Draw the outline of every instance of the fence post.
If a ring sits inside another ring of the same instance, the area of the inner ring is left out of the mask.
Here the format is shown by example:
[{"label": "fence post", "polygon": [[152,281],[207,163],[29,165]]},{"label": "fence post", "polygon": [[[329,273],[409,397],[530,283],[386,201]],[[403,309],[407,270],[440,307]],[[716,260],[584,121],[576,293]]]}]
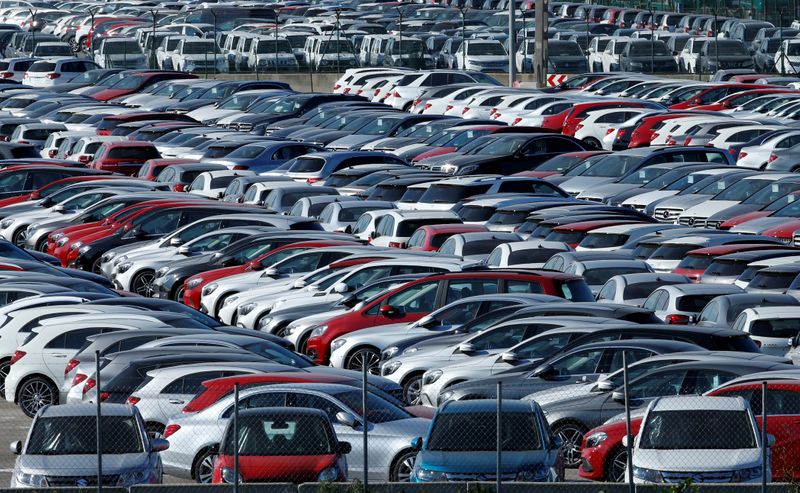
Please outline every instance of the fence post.
[{"label": "fence post", "polygon": [[364,363],[362,370],[362,417],[363,439],[363,467],[364,471],[363,492],[368,493],[368,424],[367,420],[368,388],[368,365]]},{"label": "fence post", "polygon": [[497,399],[496,422],[496,427],[497,441],[496,446],[497,450],[496,455],[496,493],[500,493],[501,485],[502,463],[502,382],[498,381],[497,384]]},{"label": "fence post", "polygon": [[768,450],[767,441],[767,382],[763,380],[761,389],[762,405],[762,422],[761,429],[762,451],[762,493],[766,493],[767,489],[767,480],[768,482],[767,473]]},{"label": "fence post", "polygon": [[95,350],[95,369],[96,391],[96,442],[97,464],[97,489],[98,493],[102,493],[103,489],[102,472],[102,450],[101,421],[101,397],[100,362],[100,350]]},{"label": "fence post", "polygon": [[629,397],[629,377],[626,352],[624,350],[622,354],[623,360],[623,382],[624,400],[627,442],[626,446],[627,462],[627,480],[629,487],[629,493],[635,493],[635,486],[633,481],[632,464],[632,444],[631,423]]},{"label": "fence post", "polygon": [[239,382],[234,382],[234,401],[233,424],[233,428],[234,436],[233,440],[234,444],[233,448],[234,460],[234,480],[233,489],[234,493],[239,493],[239,425],[238,421],[239,413]]}]

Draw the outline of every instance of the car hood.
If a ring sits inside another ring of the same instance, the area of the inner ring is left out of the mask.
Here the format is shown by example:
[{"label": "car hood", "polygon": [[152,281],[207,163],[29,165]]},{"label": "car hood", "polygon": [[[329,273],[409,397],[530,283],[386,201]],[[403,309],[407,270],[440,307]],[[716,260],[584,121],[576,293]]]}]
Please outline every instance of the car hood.
[{"label": "car hood", "polygon": [[431,420],[422,418],[408,418],[394,421],[375,424],[374,428],[370,432],[370,436],[375,437],[379,436],[400,437],[404,438],[408,437],[425,436],[429,427]]},{"label": "car hood", "polygon": [[676,196],[670,197],[658,203],[657,207],[679,208],[688,209],[693,206],[708,200],[709,196],[707,195],[684,195],[682,196]]},{"label": "car hood", "polygon": [[[22,455],[18,458],[17,466],[19,470],[29,474],[53,475],[57,471],[67,472],[69,476],[80,476],[95,477],[97,473],[96,460],[96,454],[86,454],[84,455]],[[146,453],[136,453],[132,454],[103,454],[103,474],[113,474],[133,470],[141,470],[147,467],[148,460]]]},{"label": "car hood", "polygon": [[683,215],[688,216],[708,217],[712,214],[719,212],[728,208],[740,204],[736,201],[722,200],[708,200],[695,205],[683,211]]},{"label": "car hood", "polygon": [[708,216],[709,219],[718,220],[726,220],[736,216],[760,210],[762,206],[758,204],[746,204],[740,203],[721,210]]},{"label": "car hood", "polygon": [[583,192],[586,196],[595,197],[607,198],[632,189],[640,189],[639,185],[611,183],[596,186],[591,189]]},{"label": "car hood", "polygon": [[760,448],[746,449],[719,450],[713,450],[693,449],[689,450],[671,449],[662,450],[652,449],[642,449],[637,447],[634,456],[635,466],[662,471],[686,471],[707,472],[728,471],[759,466],[761,452]]},{"label": "car hood", "polygon": [[[496,462],[497,456],[494,451],[482,452],[470,451],[466,452],[436,451],[423,450],[419,455],[417,459],[422,466],[426,469],[451,473],[481,474],[492,475],[496,474]],[[543,450],[538,451],[525,451],[513,452],[503,451],[501,461],[501,468],[511,473],[530,468],[543,462],[548,458],[548,453]]]},{"label": "car hood", "polygon": [[588,383],[584,383],[565,385],[558,387],[536,392],[525,397],[535,401],[543,407],[553,404],[562,404],[566,402],[571,402],[582,399],[589,395],[598,395],[591,392],[595,385],[595,381]]},{"label": "car hood", "polygon": [[381,136],[371,135],[348,135],[328,143],[328,147],[333,148],[343,148],[350,149],[379,138]]},{"label": "car hood", "polygon": [[793,220],[793,218],[783,217],[776,217],[770,216],[751,220],[733,227],[730,231],[734,233],[759,234],[768,229],[779,226]]},{"label": "car hood", "polygon": [[561,183],[559,186],[564,190],[571,194],[576,194],[607,183],[613,181],[615,177],[590,177],[576,176],[578,177],[571,178]]}]

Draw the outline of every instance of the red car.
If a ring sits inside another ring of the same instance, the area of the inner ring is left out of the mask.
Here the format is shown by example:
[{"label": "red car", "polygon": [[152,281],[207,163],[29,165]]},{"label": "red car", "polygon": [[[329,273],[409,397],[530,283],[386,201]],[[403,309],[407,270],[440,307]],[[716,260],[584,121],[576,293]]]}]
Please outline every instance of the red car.
[{"label": "red car", "polygon": [[685,275],[694,282],[698,282],[703,273],[708,267],[717,257],[734,253],[755,250],[773,250],[781,246],[762,244],[732,244],[703,248],[687,252],[683,259],[675,269],[673,269],[672,273]]},{"label": "red car", "polygon": [[160,173],[167,167],[178,164],[197,163],[198,161],[189,159],[173,158],[158,158],[147,160],[141,167],[136,177],[151,181],[155,181]]},{"label": "red car", "polygon": [[[238,473],[242,483],[288,482],[295,483],[347,481],[347,463],[344,456],[352,451],[349,442],[339,442],[327,414],[323,410],[291,407],[279,408],[258,408],[241,411],[238,418]],[[223,437],[219,453],[214,464],[212,483],[234,483],[234,430],[231,422]]]},{"label": "red car", "polygon": [[151,159],[159,159],[161,156],[155,145],[149,142],[135,141],[123,141],[119,142],[104,142],[96,152],[94,157],[89,166],[94,169],[108,171],[130,176],[137,174],[145,162]]},{"label": "red car", "polygon": [[457,224],[450,224],[427,225],[419,227],[412,235],[406,244],[406,249],[417,251],[429,251],[433,252],[438,251],[439,247],[451,236],[457,234],[475,232],[485,232],[489,230],[485,226],[476,224]]},{"label": "red car", "polygon": [[[800,467],[796,459],[800,453],[800,408],[797,404],[800,400],[800,382],[793,380],[767,380],[767,393],[774,392],[775,398],[768,401],[774,407],[768,406],[767,432],[775,436],[775,445],[771,448],[772,456],[772,481],[781,482],[793,482],[800,478]],[[622,439],[626,433],[626,422],[622,420],[617,422],[600,426],[585,433],[582,445],[581,463],[578,472],[582,478],[599,481],[608,480],[613,461],[626,461],[626,455],[622,445]],[[734,384],[708,392],[706,395],[717,396],[740,396],[749,401],[756,416],[757,424],[761,427],[761,380],[753,382]],[[587,447],[587,438],[604,432],[607,437],[594,447]],[[639,431],[643,417],[631,418],[631,433],[635,436]]]},{"label": "red car", "polygon": [[555,241],[566,243],[573,249],[585,238],[588,233],[595,229],[613,226],[631,224],[638,224],[642,222],[630,219],[610,219],[606,220],[600,220],[577,222],[554,227],[544,240]]},{"label": "red car", "polygon": [[761,232],[762,235],[769,236],[777,238],[786,244],[793,244],[795,234],[800,228],[800,219],[794,219],[787,217],[785,222],[779,226],[774,227]]},{"label": "red car", "polygon": [[789,93],[793,93],[797,91],[786,89],[771,88],[767,89],[760,89],[748,90],[732,94],[724,98],[713,103],[694,107],[693,110],[717,111],[735,108],[753,99],[770,94]]},{"label": "red car", "polygon": [[725,221],[719,225],[719,229],[728,230],[737,225],[753,220],[773,215],[785,207],[795,202],[800,194],[800,191],[795,191],[775,201],[768,205],[763,209],[735,216]]},{"label": "red car", "polygon": [[779,86],[766,86],[762,84],[754,84],[728,83],[726,84],[718,84],[710,86],[701,90],[686,100],[669,106],[669,110],[680,110],[694,108],[701,105],[711,104],[732,94],[754,89],[776,88],[781,89]]},{"label": "red car", "polygon": [[548,116],[544,117],[542,127],[560,131],[563,135],[574,136],[578,125],[590,112],[605,109],[632,107],[638,108],[648,106],[644,103],[625,101],[594,101],[591,102],[575,104],[569,109],[557,115]]},{"label": "red car", "polygon": [[[152,70],[154,71],[138,72],[126,77],[112,86],[101,91],[89,95],[94,99],[100,101],[107,101],[114,98],[139,92],[143,89],[163,80],[180,79],[195,79],[197,76],[185,72]],[[159,119],[161,118],[155,117],[151,119]],[[150,113],[155,115],[158,113]]]},{"label": "red car", "polygon": [[429,313],[458,299],[482,294],[503,293],[511,291],[518,293],[540,293],[567,298],[573,301],[593,301],[594,299],[588,286],[582,277],[553,272],[530,270],[506,270],[499,269],[488,271],[474,271],[432,275],[421,279],[409,282],[398,288],[386,293],[366,304],[361,308],[333,318],[313,330],[307,344],[307,353],[317,364],[327,364],[330,353],[330,344],[342,335],[358,330],[387,324],[408,323],[418,320]]},{"label": "red car", "polygon": [[258,271],[290,256],[312,248],[318,248],[334,246],[344,246],[353,245],[358,243],[346,240],[325,240],[298,242],[285,245],[275,248],[244,264],[205,271],[187,278],[184,285],[184,292],[183,303],[199,310],[202,291],[205,286],[220,279],[249,271]]},{"label": "red car", "polygon": [[167,112],[136,112],[132,113],[125,113],[117,115],[108,115],[102,118],[96,127],[98,135],[106,136],[110,135],[120,124],[127,123],[156,120],[162,120],[180,122],[191,122],[195,123],[193,119],[185,115]]},{"label": "red car", "polygon": [[109,180],[117,178],[126,178],[122,176],[117,176],[101,173],[102,174],[81,175],[64,178],[52,181],[29,193],[25,193],[4,199],[0,200],[0,208],[6,206],[31,200],[35,200],[46,197],[58,191],[67,186],[84,181],[103,180]]},{"label": "red car", "polygon": [[648,147],[653,139],[659,136],[658,130],[664,126],[666,122],[673,119],[697,116],[696,114],[688,113],[666,113],[643,118],[637,127],[632,131],[628,148]]}]

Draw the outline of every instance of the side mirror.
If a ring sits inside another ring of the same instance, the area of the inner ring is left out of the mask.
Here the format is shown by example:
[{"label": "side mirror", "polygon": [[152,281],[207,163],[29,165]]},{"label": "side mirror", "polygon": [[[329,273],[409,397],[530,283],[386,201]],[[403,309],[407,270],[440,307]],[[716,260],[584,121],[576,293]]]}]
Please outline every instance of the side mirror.
[{"label": "side mirror", "polygon": [[250,262],[248,266],[251,271],[260,271],[264,269],[264,267],[261,263],[261,262],[255,260],[251,262]]},{"label": "side mirror", "polygon": [[625,399],[625,395],[624,392],[620,391],[616,391],[612,393],[612,400],[618,402],[624,403]]},{"label": "side mirror", "polygon": [[[293,287],[297,289],[300,289],[306,287],[306,281],[299,279],[293,283]],[[316,290],[316,286],[309,286],[309,288],[314,288],[314,290]]]},{"label": "side mirror", "polygon": [[65,211],[65,207],[62,205],[57,205],[52,209],[56,212],[63,212]]},{"label": "side mirror", "polygon": [[420,437],[416,437],[412,439],[410,443],[412,450],[417,451],[421,450],[423,445],[423,439]]},{"label": "side mirror", "polygon": [[372,239],[374,239],[378,237],[378,235],[377,231],[372,231],[369,236]]},{"label": "side mirror", "polygon": [[151,452],[160,452],[164,451],[168,449],[170,445],[166,439],[160,438],[156,438],[151,441]]},{"label": "side mirror", "polygon": [[218,192],[216,197],[219,199],[222,199],[224,196],[224,192]]},{"label": "side mirror", "polygon": [[519,361],[519,358],[517,354],[512,352],[505,352],[501,354],[501,358],[504,362],[511,363],[515,363]]},{"label": "side mirror", "polygon": [[352,234],[352,231],[353,229],[351,225],[347,225],[344,229],[344,231],[343,232],[347,234]]},{"label": "side mirror", "polygon": [[379,308],[379,313],[384,316],[389,317],[396,315],[398,312],[396,308],[390,305],[384,305]]},{"label": "side mirror", "polygon": [[622,443],[623,447],[627,447],[629,443],[628,436],[627,434],[623,436],[621,442],[622,440]]},{"label": "side mirror", "polygon": [[613,390],[614,387],[612,382],[607,380],[599,380],[596,385],[597,390],[605,392]]},{"label": "side mirror", "polygon": [[181,239],[178,237],[173,237],[170,241],[170,245],[173,246],[179,246],[183,243]]},{"label": "side mirror", "polygon": [[337,283],[334,287],[334,292],[341,294],[347,293],[350,289],[348,285],[345,283]]},{"label": "side mirror", "polygon": [[772,434],[767,434],[767,447],[773,447],[775,443],[776,439],[774,435]]},{"label": "side mirror", "polygon": [[458,350],[462,353],[470,353],[475,352],[475,348],[473,344],[465,342],[460,344],[459,343]]},{"label": "side mirror", "polygon": [[532,374],[535,377],[542,378],[546,378],[554,373],[554,368],[550,365],[542,365],[534,370]]},{"label": "side mirror", "polygon": [[22,448],[22,442],[20,441],[14,441],[10,443],[10,450],[12,454],[17,455],[21,454]]},{"label": "side mirror", "polygon": [[271,277],[277,276],[279,274],[277,269],[273,267],[269,268],[268,267],[265,271],[265,275]]},{"label": "side mirror", "polygon": [[187,255],[191,252],[190,251],[189,247],[184,245],[185,246],[180,246],[177,250],[178,253],[182,255]]},{"label": "side mirror", "polygon": [[346,412],[340,411],[335,416],[336,420],[338,423],[351,428],[355,428],[358,422],[355,416],[351,414]]},{"label": "side mirror", "polygon": [[338,452],[343,455],[349,454],[352,450],[352,445],[348,442],[339,442],[338,447]]}]

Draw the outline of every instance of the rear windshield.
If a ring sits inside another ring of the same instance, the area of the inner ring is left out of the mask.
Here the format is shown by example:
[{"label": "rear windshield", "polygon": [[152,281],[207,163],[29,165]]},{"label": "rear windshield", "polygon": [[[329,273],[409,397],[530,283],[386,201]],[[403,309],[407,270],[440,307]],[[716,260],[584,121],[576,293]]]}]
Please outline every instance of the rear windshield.
[{"label": "rear windshield", "polygon": [[716,294],[710,295],[688,295],[678,298],[676,304],[676,308],[681,311],[692,312],[701,312],[707,303],[719,295]]}]

